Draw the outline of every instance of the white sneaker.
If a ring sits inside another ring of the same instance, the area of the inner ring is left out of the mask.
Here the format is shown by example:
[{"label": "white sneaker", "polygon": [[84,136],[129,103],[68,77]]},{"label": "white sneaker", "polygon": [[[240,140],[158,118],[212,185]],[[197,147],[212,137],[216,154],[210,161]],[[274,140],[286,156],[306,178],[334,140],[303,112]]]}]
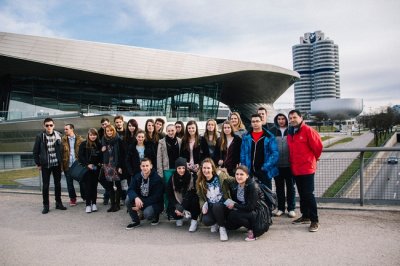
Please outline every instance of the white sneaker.
[{"label": "white sneaker", "polygon": [[215,224],[211,226],[210,229],[211,233],[215,233],[218,232],[219,227],[218,224]]},{"label": "white sneaker", "polygon": [[197,230],[197,226],[198,224],[197,220],[192,219],[191,222],[189,229],[189,232],[195,232]]},{"label": "white sneaker", "polygon": [[297,217],[296,216],[296,214],[294,210],[290,211],[289,210],[288,217],[293,218]]},{"label": "white sneaker", "polygon": [[182,227],[183,225],[183,219],[178,219],[180,220],[176,220],[176,226],[178,227]]},{"label": "white sneaker", "polygon": [[277,217],[281,216],[284,212],[280,210],[279,210],[273,215]]},{"label": "white sneaker", "polygon": [[91,206],[86,206],[86,213],[91,213],[92,211]]},{"label": "white sneaker", "polygon": [[227,241],[228,239],[228,237],[227,232],[225,227],[220,227],[219,230],[220,236],[220,240],[223,241]]},{"label": "white sneaker", "polygon": [[92,204],[91,209],[92,207],[92,212],[96,212],[98,210],[96,204]]}]

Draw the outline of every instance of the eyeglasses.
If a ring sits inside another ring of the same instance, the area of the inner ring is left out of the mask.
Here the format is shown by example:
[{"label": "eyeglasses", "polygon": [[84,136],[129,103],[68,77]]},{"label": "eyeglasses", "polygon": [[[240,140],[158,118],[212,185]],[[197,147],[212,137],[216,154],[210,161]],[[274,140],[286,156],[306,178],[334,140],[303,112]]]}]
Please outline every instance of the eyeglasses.
[{"label": "eyeglasses", "polygon": [[51,124],[45,124],[45,127],[53,127],[55,125]]}]

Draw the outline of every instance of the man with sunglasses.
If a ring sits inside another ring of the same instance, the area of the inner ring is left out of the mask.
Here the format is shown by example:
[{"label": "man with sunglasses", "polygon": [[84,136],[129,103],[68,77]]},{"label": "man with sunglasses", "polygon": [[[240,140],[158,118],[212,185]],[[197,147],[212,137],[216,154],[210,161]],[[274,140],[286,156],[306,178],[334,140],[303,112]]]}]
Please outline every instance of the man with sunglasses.
[{"label": "man with sunglasses", "polygon": [[38,134],[35,141],[33,152],[35,163],[41,172],[42,180],[42,185],[43,207],[42,213],[46,215],[49,211],[49,193],[50,175],[53,174],[55,193],[56,209],[62,210],[66,210],[61,200],[61,166],[62,162],[61,145],[61,134],[57,131],[54,130],[55,123],[52,118],[46,118],[43,123],[44,131]]}]

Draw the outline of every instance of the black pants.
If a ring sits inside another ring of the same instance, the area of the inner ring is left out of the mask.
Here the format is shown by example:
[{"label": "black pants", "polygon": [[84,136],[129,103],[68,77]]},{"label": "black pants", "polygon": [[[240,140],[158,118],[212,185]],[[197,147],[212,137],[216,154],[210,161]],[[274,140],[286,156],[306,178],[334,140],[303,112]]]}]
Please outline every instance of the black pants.
[{"label": "black pants", "polygon": [[[295,208],[295,194],[294,179],[292,175],[290,167],[279,167],[279,175],[274,178],[275,180],[276,190],[278,202],[278,210],[282,211],[283,213],[285,210],[285,198],[286,198],[287,206],[287,210],[292,212]],[[286,197],[285,195],[285,183],[286,185]]]},{"label": "black pants", "polygon": [[[107,188],[107,192],[108,190],[110,194],[110,198],[111,204],[112,206],[116,206],[119,208],[120,203],[120,199],[122,192],[121,186],[121,182],[120,181],[110,182],[108,180],[106,184]],[[118,190],[114,190],[114,182],[117,189]]]},{"label": "black pants", "polygon": [[85,177],[83,181],[85,183],[86,193],[86,206],[91,206],[92,204],[96,204],[97,196],[97,192],[98,180],[99,170],[92,171],[94,170],[89,170]]},{"label": "black pants", "polygon": [[228,212],[228,210],[224,204],[222,203],[216,203],[212,204],[210,202],[208,205],[208,210],[207,214],[203,214],[202,219],[202,223],[207,226],[209,226],[213,225],[217,223],[220,227],[225,227],[226,221],[226,216]]},{"label": "black pants", "polygon": [[195,220],[199,217],[200,213],[200,208],[198,195],[194,193],[190,193],[183,201],[182,204],[177,203],[176,205],[175,203],[174,209],[172,213],[172,217],[175,219],[180,219],[184,218],[181,216],[177,216],[174,210],[179,210],[177,211],[182,212],[185,210],[189,211],[191,214],[191,219]]},{"label": "black pants", "polygon": [[42,174],[42,187],[43,205],[45,206],[49,206],[49,193],[50,177],[52,173],[53,175],[54,184],[55,196],[55,200],[57,203],[61,203],[61,167],[59,166],[55,166],[53,167],[47,168],[43,168],[43,166],[41,170]]},{"label": "black pants", "polygon": [[231,230],[235,230],[243,226],[249,230],[253,230],[253,225],[255,221],[255,216],[254,212],[245,211],[239,210],[231,210],[228,215],[226,225],[227,229]]},{"label": "black pants", "polygon": [[318,222],[317,206],[314,194],[314,174],[307,175],[303,175],[295,176],[296,185],[297,187],[300,199],[300,210],[303,218],[309,218],[313,222]]},{"label": "black pants", "polygon": [[260,182],[264,184],[271,190],[272,190],[272,180],[267,176],[265,172],[261,170],[257,170],[253,175],[253,177],[256,177]]}]

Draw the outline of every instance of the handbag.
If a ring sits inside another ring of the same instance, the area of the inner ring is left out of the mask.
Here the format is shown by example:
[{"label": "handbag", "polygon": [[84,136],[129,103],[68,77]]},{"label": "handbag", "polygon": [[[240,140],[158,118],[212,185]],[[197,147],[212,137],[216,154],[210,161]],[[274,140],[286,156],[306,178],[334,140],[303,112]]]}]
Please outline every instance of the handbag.
[{"label": "handbag", "polygon": [[104,164],[102,168],[103,168],[103,170],[105,178],[108,182],[119,181],[120,179],[120,178],[117,172],[115,167],[110,164]]},{"label": "handbag", "polygon": [[71,177],[75,180],[79,182],[81,182],[83,178],[87,173],[89,170],[89,169],[81,164],[80,164],[78,160],[75,160],[74,162],[69,169],[69,173]]},{"label": "handbag", "polygon": [[256,210],[255,214],[255,218],[253,226],[253,230],[256,237],[260,236],[269,230],[269,228],[272,223],[271,214],[270,216],[269,208],[263,200],[260,200],[258,204],[259,204],[259,206]]}]

